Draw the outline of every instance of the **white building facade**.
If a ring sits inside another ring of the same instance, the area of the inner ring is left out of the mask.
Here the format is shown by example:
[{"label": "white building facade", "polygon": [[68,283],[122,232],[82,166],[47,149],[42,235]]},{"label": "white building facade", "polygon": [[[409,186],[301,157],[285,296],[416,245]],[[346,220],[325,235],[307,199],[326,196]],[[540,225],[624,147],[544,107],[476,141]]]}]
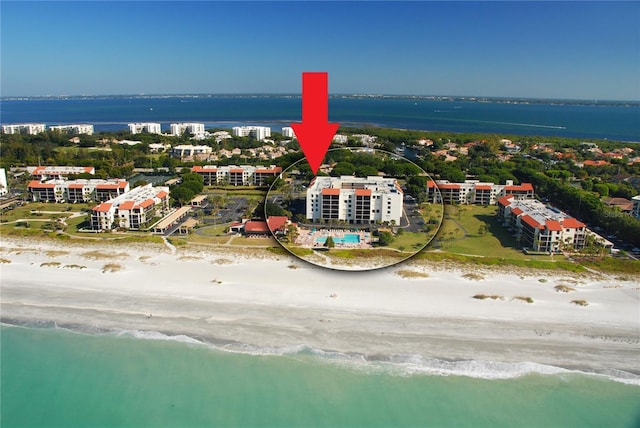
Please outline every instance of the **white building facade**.
[{"label": "white building facade", "polygon": [[169,213],[169,187],[153,187],[151,183],[133,189],[115,198],[93,207],[90,222],[92,231],[109,231],[116,228],[136,230],[142,230],[148,228],[154,218],[163,216]]},{"label": "white building facade", "polygon": [[261,141],[271,136],[271,127],[253,126],[238,126],[232,128],[233,136],[242,137],[250,137],[254,138],[259,141]]},{"label": "white building facade", "polygon": [[197,137],[199,136],[203,136],[205,132],[205,128],[204,123],[171,123],[170,126],[170,131],[171,135],[176,136],[180,136],[186,131],[187,131]]},{"label": "white building facade", "polygon": [[79,134],[92,135],[94,132],[94,125],[90,124],[72,124],[68,125],[58,125],[49,127],[50,130],[74,135]]},{"label": "white building facade", "polygon": [[180,158],[191,157],[205,156],[210,155],[213,151],[212,147],[204,145],[179,145],[171,148],[170,155],[172,157]]},{"label": "white building facade", "polygon": [[77,166],[39,166],[35,167],[27,167],[27,171],[33,176],[41,180],[50,179],[60,179],[72,175],[82,174],[87,173],[85,174],[95,175],[95,168],[89,166],[85,167]]},{"label": "white building facade", "polygon": [[523,183],[515,186],[512,180],[507,180],[505,184],[501,185],[488,182],[481,182],[477,180],[467,180],[462,183],[451,183],[446,180],[439,180],[435,182],[428,180],[427,187],[427,193],[429,202],[435,203],[456,204],[464,204],[495,205],[501,197],[508,195],[513,195],[519,199],[533,199],[535,195],[533,186],[529,183]]},{"label": "white building facade", "polygon": [[632,198],[633,205],[632,212],[631,211],[632,216],[638,219],[640,219],[640,195],[637,195]]},{"label": "white building facade", "polygon": [[19,134],[23,133],[29,135],[35,135],[42,132],[45,132],[46,128],[46,125],[42,123],[27,123],[23,124],[11,124],[2,126],[2,132],[5,134]]},{"label": "white building facade", "polygon": [[204,166],[196,166],[192,167],[191,171],[200,175],[203,177],[204,185],[225,184],[236,186],[246,186],[250,185],[259,186],[264,186],[270,183],[273,178],[279,176],[282,172],[282,168],[274,165],[267,167],[259,165],[255,166],[247,165],[236,166],[236,165],[219,166],[213,165],[206,165]]},{"label": "white building facade", "polygon": [[352,176],[342,176],[338,177],[317,177],[312,181],[307,190],[306,209],[306,218],[314,222],[321,221],[344,221],[354,224],[368,224],[374,222],[386,222],[400,224],[403,211],[403,192],[395,178],[387,178],[376,176],[370,176],[366,178],[360,178]]},{"label": "white building facade", "polygon": [[137,134],[145,132],[152,134],[161,134],[161,127],[160,123],[129,123],[128,126],[131,134]]},{"label": "white building facade", "polygon": [[129,191],[130,189],[129,183],[125,180],[119,179],[104,180],[98,179],[81,179],[75,180],[53,179],[43,182],[34,179],[28,185],[28,189],[31,201],[38,202],[67,203],[84,203],[92,201],[97,201],[102,202],[116,197]]}]

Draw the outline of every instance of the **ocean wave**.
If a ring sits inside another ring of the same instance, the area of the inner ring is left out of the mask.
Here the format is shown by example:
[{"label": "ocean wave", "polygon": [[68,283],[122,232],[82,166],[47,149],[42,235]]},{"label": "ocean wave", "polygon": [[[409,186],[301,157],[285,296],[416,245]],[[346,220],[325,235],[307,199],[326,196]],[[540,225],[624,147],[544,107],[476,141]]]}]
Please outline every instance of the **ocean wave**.
[{"label": "ocean wave", "polygon": [[158,341],[169,341],[204,347],[216,351],[256,356],[279,356],[303,359],[312,358],[319,362],[338,365],[347,369],[361,371],[366,373],[399,376],[459,376],[489,380],[508,380],[530,375],[554,376],[573,375],[597,376],[621,383],[640,386],[640,375],[616,369],[607,369],[592,371],[565,368],[532,362],[503,362],[476,360],[450,360],[426,357],[418,355],[367,355],[318,349],[308,345],[302,344],[278,347],[258,346],[236,342],[224,342],[213,339],[203,339],[181,334],[173,334],[156,331],[134,330],[125,330],[109,331],[88,326],[70,325],[61,326],[49,321],[15,322],[11,320],[3,320],[2,325],[30,328],[49,328],[83,334],[100,335]]}]

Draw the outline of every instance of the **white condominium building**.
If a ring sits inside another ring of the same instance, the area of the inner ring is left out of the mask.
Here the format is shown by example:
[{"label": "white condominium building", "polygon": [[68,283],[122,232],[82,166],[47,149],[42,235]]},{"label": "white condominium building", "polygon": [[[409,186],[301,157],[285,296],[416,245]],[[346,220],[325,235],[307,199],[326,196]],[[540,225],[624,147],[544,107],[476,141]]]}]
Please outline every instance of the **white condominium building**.
[{"label": "white condominium building", "polygon": [[263,140],[271,136],[271,127],[253,126],[238,126],[232,128],[233,135],[239,137],[244,137],[248,136],[254,138],[259,141]]},{"label": "white condominium building", "polygon": [[307,190],[306,211],[306,216],[309,220],[344,221],[354,224],[368,224],[376,221],[385,222],[394,222],[399,225],[403,210],[403,192],[395,178],[387,178],[376,176],[370,176],[366,178],[360,178],[352,176],[342,176],[338,177],[316,177],[310,184]]},{"label": "white condominium building", "polygon": [[133,189],[115,198],[93,207],[91,214],[91,229],[98,231],[108,231],[116,228],[120,228],[136,230],[141,230],[149,227],[154,218],[166,215],[169,211],[169,187],[153,187],[151,183]]},{"label": "white condominium building", "polygon": [[171,135],[176,136],[180,136],[186,131],[196,136],[204,135],[205,131],[204,123],[171,123],[170,126],[170,131]]},{"label": "white condominium building", "polygon": [[67,176],[81,174],[85,173],[93,175],[95,174],[95,167],[61,166],[38,166],[36,167],[27,167],[27,171],[34,177],[38,177],[41,181],[47,179],[60,179]]},{"label": "white condominium building", "polygon": [[160,123],[129,123],[128,126],[131,134],[138,134],[144,132],[154,134],[161,134],[161,127]]},{"label": "white condominium building", "polygon": [[129,184],[126,180],[118,179],[107,180],[95,179],[82,179],[74,180],[55,179],[42,182],[37,180],[33,180],[27,185],[31,200],[38,202],[77,203],[95,201],[103,202],[116,197],[130,190]]},{"label": "white condominium building", "polygon": [[283,137],[292,138],[296,138],[295,133],[292,127],[283,127],[282,130],[282,135]]},{"label": "white condominium building", "polygon": [[486,182],[481,182],[477,180],[467,180],[463,183],[451,183],[446,180],[437,180],[436,182],[428,181],[427,186],[428,200],[433,203],[495,205],[500,197],[507,195],[513,195],[521,199],[530,199],[534,198],[534,187],[529,183],[525,183],[518,185],[514,185],[512,180],[507,180],[506,184],[502,185]]},{"label": "white condominium building", "polygon": [[221,184],[227,184],[235,186],[244,186],[248,185],[263,186],[269,183],[271,178],[279,176],[282,172],[282,168],[272,165],[268,167],[244,165],[240,166],[232,165],[223,166],[209,165],[197,166],[192,167],[191,171],[200,175],[203,177],[205,185]]},{"label": "white condominium building", "polygon": [[69,125],[64,125],[50,126],[49,129],[53,131],[56,131],[69,134],[81,134],[92,135],[94,132],[94,125],[90,124],[73,124]]},{"label": "white condominium building", "polygon": [[29,135],[34,135],[45,131],[46,127],[44,123],[27,123],[23,124],[11,124],[2,126],[2,132],[5,134],[19,134],[23,133]]}]

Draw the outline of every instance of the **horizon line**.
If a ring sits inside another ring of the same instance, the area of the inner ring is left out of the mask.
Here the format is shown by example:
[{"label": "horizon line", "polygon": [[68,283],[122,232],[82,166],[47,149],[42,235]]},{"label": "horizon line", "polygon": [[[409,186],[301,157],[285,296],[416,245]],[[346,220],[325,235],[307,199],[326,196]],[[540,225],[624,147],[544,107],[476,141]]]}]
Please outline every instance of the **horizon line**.
[{"label": "horizon line", "polygon": [[[640,103],[640,99],[612,99],[590,98],[567,98],[545,97],[510,96],[463,95],[412,94],[355,93],[330,93],[328,97],[377,98],[416,98],[455,99],[471,101],[485,100],[544,101],[558,101],[587,102],[592,104],[605,103]],[[210,93],[204,92],[202,93],[166,93],[92,94],[61,94],[0,96],[0,100],[48,99],[67,98],[99,98],[103,97],[142,98],[164,97],[168,98],[189,97],[209,97],[213,96],[222,97],[290,97],[301,98],[301,93],[277,92],[228,92]]]}]

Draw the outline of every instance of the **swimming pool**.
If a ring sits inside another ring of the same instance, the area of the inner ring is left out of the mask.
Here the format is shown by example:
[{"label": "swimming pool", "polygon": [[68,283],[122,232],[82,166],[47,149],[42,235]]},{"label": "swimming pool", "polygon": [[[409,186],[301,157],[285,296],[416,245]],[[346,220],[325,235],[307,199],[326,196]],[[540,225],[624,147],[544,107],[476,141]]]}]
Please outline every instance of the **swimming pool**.
[{"label": "swimming pool", "polygon": [[[360,234],[345,234],[344,237],[333,237],[333,241],[337,244],[356,244],[360,243]],[[327,238],[325,235],[321,237],[316,237],[315,240],[316,243],[323,244],[325,243]]]}]

